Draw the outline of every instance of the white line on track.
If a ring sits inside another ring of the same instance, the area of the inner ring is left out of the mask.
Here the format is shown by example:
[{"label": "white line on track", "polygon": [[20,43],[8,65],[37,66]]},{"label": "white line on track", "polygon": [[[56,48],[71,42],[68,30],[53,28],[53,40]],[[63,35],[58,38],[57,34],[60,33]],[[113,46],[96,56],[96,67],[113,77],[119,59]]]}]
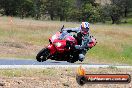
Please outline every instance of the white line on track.
[{"label": "white line on track", "polygon": [[[23,68],[27,69],[34,68],[40,69],[51,68],[76,68],[80,66],[80,65],[4,65],[0,65],[0,69],[18,69]],[[112,65],[82,65],[81,66],[85,68],[106,68],[110,67],[121,68],[129,68],[130,69],[131,68],[132,70],[132,66],[126,66],[116,65],[118,66]]]}]

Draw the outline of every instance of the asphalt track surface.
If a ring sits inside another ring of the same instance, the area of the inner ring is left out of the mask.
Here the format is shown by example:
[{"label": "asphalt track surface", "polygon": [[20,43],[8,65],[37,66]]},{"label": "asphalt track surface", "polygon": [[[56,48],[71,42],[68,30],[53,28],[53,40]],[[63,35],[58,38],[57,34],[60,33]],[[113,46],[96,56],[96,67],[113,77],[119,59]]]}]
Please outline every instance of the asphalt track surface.
[{"label": "asphalt track surface", "polygon": [[10,69],[19,68],[17,69],[22,68],[70,68],[68,67],[74,68],[75,66],[75,68],[80,66],[81,65],[86,68],[101,68],[99,67],[105,68],[110,67],[125,68],[131,68],[132,70],[132,66],[124,65],[115,65],[101,64],[88,64],[90,63],[86,64],[83,64],[71,63],[64,61],[60,61],[48,60],[43,62],[39,62],[35,60],[31,59],[15,59],[1,58],[0,61],[0,69]]},{"label": "asphalt track surface", "polygon": [[68,65],[73,64],[65,61],[60,61],[48,60],[43,62],[39,62],[36,60],[34,60],[30,59],[32,60],[27,59],[29,60],[23,59],[19,60],[21,59],[0,59],[0,65]]}]

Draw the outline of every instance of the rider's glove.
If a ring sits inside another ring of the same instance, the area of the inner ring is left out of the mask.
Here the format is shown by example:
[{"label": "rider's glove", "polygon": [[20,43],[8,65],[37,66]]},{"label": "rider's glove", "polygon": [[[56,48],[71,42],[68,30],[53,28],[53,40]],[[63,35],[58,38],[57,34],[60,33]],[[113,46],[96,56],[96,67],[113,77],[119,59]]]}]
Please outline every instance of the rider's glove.
[{"label": "rider's glove", "polygon": [[75,45],[75,49],[80,49],[81,50],[85,48],[84,46],[80,45]]},{"label": "rider's glove", "polygon": [[80,45],[75,45],[75,49],[80,49]]},{"label": "rider's glove", "polygon": [[68,33],[72,32],[72,30],[67,30]]}]

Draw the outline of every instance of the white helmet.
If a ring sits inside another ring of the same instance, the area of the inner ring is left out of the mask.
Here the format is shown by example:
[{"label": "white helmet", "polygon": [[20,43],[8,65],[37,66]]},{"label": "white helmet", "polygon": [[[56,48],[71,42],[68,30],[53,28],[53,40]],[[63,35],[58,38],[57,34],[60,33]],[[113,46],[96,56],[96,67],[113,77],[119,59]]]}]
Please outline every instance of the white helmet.
[{"label": "white helmet", "polygon": [[81,31],[83,34],[87,34],[89,30],[89,23],[87,22],[82,22],[81,27]]}]

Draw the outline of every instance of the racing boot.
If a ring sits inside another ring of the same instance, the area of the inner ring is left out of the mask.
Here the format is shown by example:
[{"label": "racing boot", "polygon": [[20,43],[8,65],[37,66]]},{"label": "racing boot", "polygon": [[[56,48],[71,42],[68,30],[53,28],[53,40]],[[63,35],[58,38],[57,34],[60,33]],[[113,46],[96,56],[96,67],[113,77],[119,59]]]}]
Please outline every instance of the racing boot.
[{"label": "racing boot", "polygon": [[83,62],[82,61],[84,60],[85,56],[83,54],[79,54],[79,61]]}]

